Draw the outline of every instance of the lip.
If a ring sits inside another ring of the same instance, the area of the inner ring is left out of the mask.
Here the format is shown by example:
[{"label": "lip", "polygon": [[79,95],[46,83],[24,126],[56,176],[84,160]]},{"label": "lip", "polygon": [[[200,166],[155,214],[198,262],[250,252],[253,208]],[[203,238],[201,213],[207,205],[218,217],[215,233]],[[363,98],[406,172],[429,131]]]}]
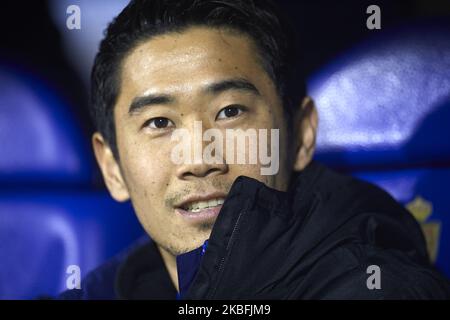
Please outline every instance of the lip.
[{"label": "lip", "polygon": [[222,198],[225,199],[227,195],[225,193],[221,192],[211,192],[213,193],[198,195],[192,195],[185,199],[181,202],[175,205],[175,208],[180,209],[184,211],[186,211],[181,208],[183,207],[187,204],[191,202],[203,201],[207,201],[218,198]]},{"label": "lip", "polygon": [[206,208],[197,212],[192,212],[184,210],[180,208],[177,208],[174,210],[184,218],[194,223],[199,222],[203,222],[217,218],[218,215],[223,205],[218,205],[218,206],[211,208]]}]

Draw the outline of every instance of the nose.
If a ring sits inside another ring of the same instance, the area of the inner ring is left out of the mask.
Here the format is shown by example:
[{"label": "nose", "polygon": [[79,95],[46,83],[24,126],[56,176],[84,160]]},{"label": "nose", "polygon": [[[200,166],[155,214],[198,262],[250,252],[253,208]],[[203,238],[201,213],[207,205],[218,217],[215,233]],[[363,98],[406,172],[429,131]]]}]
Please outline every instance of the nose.
[{"label": "nose", "polygon": [[191,138],[187,140],[191,147],[191,156],[190,161],[186,161],[178,165],[176,171],[177,177],[182,180],[187,180],[199,178],[203,178],[209,176],[221,175],[227,173],[229,169],[223,156],[223,150],[217,150],[216,148],[212,148],[212,154],[218,156],[211,159],[211,153],[203,153],[211,142],[203,141],[203,132],[204,128],[202,127],[201,122],[195,121],[193,127],[189,133]]}]

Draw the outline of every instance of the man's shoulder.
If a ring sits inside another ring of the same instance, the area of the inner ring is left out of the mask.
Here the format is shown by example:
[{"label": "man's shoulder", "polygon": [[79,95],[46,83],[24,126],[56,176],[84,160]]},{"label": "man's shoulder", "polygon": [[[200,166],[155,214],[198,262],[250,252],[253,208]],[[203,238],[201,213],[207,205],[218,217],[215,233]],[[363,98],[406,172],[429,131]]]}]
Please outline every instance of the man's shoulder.
[{"label": "man's shoulder", "polygon": [[56,298],[63,300],[88,300],[117,299],[116,283],[117,273],[128,257],[132,255],[137,251],[150,244],[152,240],[146,235],[144,235],[136,241],[126,248],[87,274],[81,282],[81,289],[71,289],[63,292]]},{"label": "man's shoulder", "polygon": [[[319,287],[320,291],[313,293],[311,298],[330,299],[450,299],[450,282],[431,266],[425,266],[401,251],[381,248],[370,245],[360,244],[351,244],[340,247],[326,255],[311,272],[312,277],[315,273],[323,279],[324,286]],[[323,268],[328,270],[327,274],[322,272]]]},{"label": "man's shoulder", "polygon": [[[315,172],[314,179],[307,179],[310,187],[310,210],[305,210],[307,218],[303,218],[302,214],[297,215],[305,221],[302,227],[302,240],[312,244],[309,253],[321,257],[309,275],[319,289],[323,287],[327,289],[318,293],[316,297],[335,299],[380,299],[449,298],[449,285],[447,280],[434,270],[429,261],[424,238],[419,225],[411,214],[385,191],[377,186],[345,174],[338,173],[322,165],[314,164],[310,172]],[[381,273],[382,289],[368,288],[367,282],[371,275],[378,273],[378,268]],[[298,190],[299,198],[304,190]],[[313,275],[317,271],[317,278]]]},{"label": "man's shoulder", "polygon": [[319,220],[325,229],[330,228],[335,233],[348,233],[350,229],[358,236],[360,242],[372,244],[382,247],[416,251],[422,258],[427,256],[425,241],[419,224],[408,210],[387,192],[374,184],[367,182],[346,174],[338,173],[322,165],[317,165],[316,171],[320,171],[320,173],[312,184],[314,195],[311,199],[320,202],[320,207],[312,212],[317,215],[315,220]]},{"label": "man's shoulder", "polygon": [[342,173],[314,161],[311,165],[311,171],[315,173],[314,179],[310,179],[309,183],[311,183],[314,191],[321,195],[321,199],[333,202],[333,206],[342,205],[348,209],[351,204],[351,209],[358,210],[370,208],[370,210],[377,209],[381,210],[396,211],[399,209],[403,211],[404,209],[390,194],[375,184],[362,180],[347,173]]}]

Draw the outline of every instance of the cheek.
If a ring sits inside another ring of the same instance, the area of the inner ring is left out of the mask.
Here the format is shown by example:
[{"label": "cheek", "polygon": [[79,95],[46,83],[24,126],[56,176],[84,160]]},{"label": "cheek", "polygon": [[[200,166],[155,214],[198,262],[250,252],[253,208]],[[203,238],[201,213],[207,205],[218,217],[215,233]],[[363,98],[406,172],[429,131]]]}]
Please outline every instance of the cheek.
[{"label": "cheek", "polygon": [[[260,145],[264,142],[258,139],[258,150],[263,147],[262,152],[271,159],[271,163],[263,165],[258,161],[257,165],[246,166],[248,165],[235,165],[235,175],[245,175],[258,180],[264,183],[268,186],[280,190],[285,190],[287,186],[287,180],[289,179],[290,169],[288,162],[287,148],[289,143],[287,140],[287,128],[284,117],[278,110],[260,109],[262,110],[257,116],[252,124],[253,128],[262,129],[266,129],[265,135],[266,139],[264,145]],[[279,161],[278,169],[277,173],[264,175],[261,170],[262,167],[268,168],[272,166],[275,167],[272,163],[272,161]],[[273,129],[277,130],[278,136],[271,131]],[[272,152],[276,152],[277,156],[273,155]]]},{"label": "cheek", "polygon": [[144,197],[150,200],[156,198],[160,199],[165,191],[169,181],[172,167],[170,160],[170,148],[163,143],[156,144],[149,142],[130,142],[124,153],[124,170],[129,189],[131,194],[135,196]]}]

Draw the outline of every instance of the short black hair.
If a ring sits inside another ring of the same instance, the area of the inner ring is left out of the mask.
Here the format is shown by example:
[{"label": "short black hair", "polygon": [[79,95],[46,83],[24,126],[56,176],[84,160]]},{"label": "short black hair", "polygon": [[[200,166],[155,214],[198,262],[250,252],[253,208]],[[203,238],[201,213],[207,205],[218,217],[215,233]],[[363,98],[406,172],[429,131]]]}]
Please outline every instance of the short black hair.
[{"label": "short black hair", "polygon": [[180,32],[192,26],[208,26],[214,28],[224,28],[250,36],[256,45],[261,61],[265,70],[274,82],[283,104],[289,127],[295,107],[306,94],[306,88],[301,61],[297,48],[298,40],[288,19],[271,0],[133,0],[124,9],[108,26],[95,59],[91,77],[91,91],[90,112],[97,130],[101,133],[111,149],[116,159],[119,159],[114,121],[114,106],[120,91],[120,76],[122,63],[126,55],[138,45],[154,36],[172,32]]}]

